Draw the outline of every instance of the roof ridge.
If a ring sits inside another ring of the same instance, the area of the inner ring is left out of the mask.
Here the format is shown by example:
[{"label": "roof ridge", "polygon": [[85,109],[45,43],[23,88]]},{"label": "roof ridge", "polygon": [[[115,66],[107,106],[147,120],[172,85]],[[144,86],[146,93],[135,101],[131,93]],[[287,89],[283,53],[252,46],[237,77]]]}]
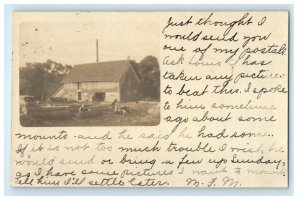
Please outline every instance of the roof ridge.
[{"label": "roof ridge", "polygon": [[74,67],[76,66],[83,65],[98,64],[106,63],[117,62],[125,61],[129,63],[131,62],[128,62],[132,60],[113,60],[111,61],[97,62],[87,63],[75,64]]}]

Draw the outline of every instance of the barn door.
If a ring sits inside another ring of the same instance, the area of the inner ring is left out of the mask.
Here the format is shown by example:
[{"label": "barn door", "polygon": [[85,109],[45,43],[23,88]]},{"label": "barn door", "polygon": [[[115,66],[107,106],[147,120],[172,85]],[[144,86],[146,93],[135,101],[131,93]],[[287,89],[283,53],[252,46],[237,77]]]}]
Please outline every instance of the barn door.
[{"label": "barn door", "polygon": [[96,92],[98,93],[94,93],[93,97],[93,101],[103,102],[105,99],[105,93],[101,92]]}]

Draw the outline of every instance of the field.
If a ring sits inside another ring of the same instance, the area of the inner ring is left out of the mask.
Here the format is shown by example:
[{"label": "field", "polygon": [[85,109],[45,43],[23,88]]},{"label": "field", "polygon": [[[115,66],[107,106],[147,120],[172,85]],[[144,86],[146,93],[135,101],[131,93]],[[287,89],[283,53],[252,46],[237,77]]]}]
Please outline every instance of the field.
[{"label": "field", "polygon": [[78,112],[80,104],[63,105],[47,106],[35,105],[27,106],[27,115],[20,115],[20,122],[22,126],[29,127],[40,127],[63,126],[152,126],[160,124],[160,103],[152,101],[140,101],[136,102],[121,103],[120,106],[125,106],[129,108],[129,112],[124,114],[121,112],[115,113],[112,108],[112,105],[108,103],[94,103],[86,105],[85,106],[86,111],[82,112]]}]

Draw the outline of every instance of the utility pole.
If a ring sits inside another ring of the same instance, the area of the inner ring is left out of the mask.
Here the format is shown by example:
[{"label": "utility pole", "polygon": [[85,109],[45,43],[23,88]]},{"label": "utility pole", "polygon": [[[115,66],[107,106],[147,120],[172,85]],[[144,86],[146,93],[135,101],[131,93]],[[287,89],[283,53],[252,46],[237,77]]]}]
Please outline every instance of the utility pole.
[{"label": "utility pole", "polygon": [[98,63],[99,62],[98,49],[98,39],[96,39],[96,62]]}]

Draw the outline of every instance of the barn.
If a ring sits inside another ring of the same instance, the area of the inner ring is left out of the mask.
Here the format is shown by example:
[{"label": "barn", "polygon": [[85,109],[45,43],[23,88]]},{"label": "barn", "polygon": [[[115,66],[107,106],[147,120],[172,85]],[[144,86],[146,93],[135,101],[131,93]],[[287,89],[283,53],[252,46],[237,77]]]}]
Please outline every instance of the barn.
[{"label": "barn", "polygon": [[119,61],[100,62],[85,64],[75,65],[62,81],[62,87],[52,96],[59,97],[64,97],[69,99],[78,101],[83,102],[112,102],[115,100],[122,102],[126,102],[135,101],[140,99],[140,77],[132,65],[130,60],[121,60]]}]

